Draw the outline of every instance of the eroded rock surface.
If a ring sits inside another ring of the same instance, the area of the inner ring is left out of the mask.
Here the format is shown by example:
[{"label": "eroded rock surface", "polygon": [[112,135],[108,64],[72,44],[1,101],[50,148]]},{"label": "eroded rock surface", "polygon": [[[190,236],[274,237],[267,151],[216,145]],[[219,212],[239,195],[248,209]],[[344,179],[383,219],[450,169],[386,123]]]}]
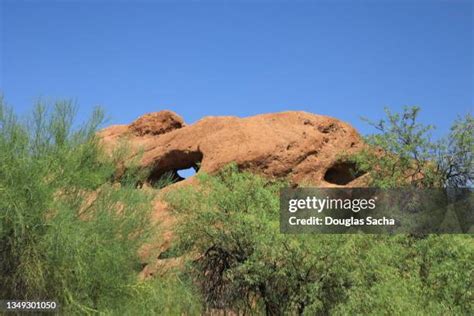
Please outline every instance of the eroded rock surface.
[{"label": "eroded rock surface", "polygon": [[357,131],[346,123],[330,117],[301,112],[287,112],[259,115],[245,118],[231,117],[206,117],[191,125],[186,125],[178,115],[170,111],[161,111],[143,116],[129,125],[117,125],[104,129],[100,134],[107,147],[114,147],[120,140],[127,139],[135,152],[143,151],[141,166],[151,167],[153,171],[149,180],[154,181],[165,173],[193,167],[202,171],[213,173],[228,164],[234,162],[241,168],[270,177],[286,178],[294,183],[325,186],[342,185],[348,184],[358,176],[349,170],[352,165],[339,161],[342,155],[358,149],[362,143]]},{"label": "eroded rock surface", "polygon": [[138,136],[149,135],[160,135],[185,126],[183,119],[175,113],[171,111],[166,110],[147,114],[139,118],[135,121],[129,125],[129,130],[134,134]]}]

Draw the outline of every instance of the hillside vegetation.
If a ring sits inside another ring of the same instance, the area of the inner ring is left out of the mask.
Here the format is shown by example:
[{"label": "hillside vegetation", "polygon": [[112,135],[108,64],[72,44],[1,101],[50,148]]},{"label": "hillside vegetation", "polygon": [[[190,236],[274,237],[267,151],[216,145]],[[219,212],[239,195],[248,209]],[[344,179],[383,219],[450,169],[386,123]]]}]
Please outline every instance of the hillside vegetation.
[{"label": "hillside vegetation", "polygon": [[470,235],[430,235],[422,238],[404,235],[321,235],[303,234],[293,235],[281,234],[279,228],[279,202],[278,193],[282,183],[271,183],[250,173],[240,172],[234,167],[230,167],[217,176],[201,176],[202,189],[191,187],[170,193],[167,199],[181,220],[178,232],[180,238],[175,247],[177,253],[195,252],[202,255],[190,261],[186,272],[194,281],[209,309],[230,309],[241,312],[260,315],[345,315],[350,314],[373,315],[470,315],[473,311],[473,278],[474,242]]},{"label": "hillside vegetation", "polygon": [[[178,253],[195,252],[199,257],[190,261],[186,272],[197,286],[207,307],[211,309],[229,309],[243,313],[274,315],[348,315],[472,315],[474,311],[473,281],[474,277],[474,242],[471,235],[426,235],[422,236],[402,235],[281,235],[279,228],[279,190],[286,183],[269,181],[250,173],[240,172],[236,166],[231,166],[214,176],[200,175],[200,187],[188,187],[168,194],[168,201],[180,220],[177,233],[180,237],[175,246]],[[431,141],[429,132],[433,127],[421,125],[417,120],[419,107],[407,108],[400,114],[387,112],[387,118],[373,124],[380,132],[365,138],[370,147],[346,158],[354,161],[360,171],[369,173],[369,186],[387,188],[411,187],[418,188],[455,188],[472,186],[474,178],[474,119],[470,114],[458,119],[454,124],[449,135],[438,141]],[[380,156],[380,150],[388,154]]]},{"label": "hillside vegetation", "polygon": [[[89,121],[78,127],[74,120],[75,108],[71,102],[58,102],[51,107],[38,103],[30,117],[22,119],[17,118],[11,109],[0,98],[0,298],[23,300],[56,300],[65,314],[130,314],[167,311],[172,314],[196,310],[198,305],[181,280],[172,276],[151,282],[138,282],[137,274],[142,268],[137,253],[152,231],[149,219],[153,194],[136,188],[136,182],[140,172],[126,174],[119,185],[113,183],[117,153],[112,159],[105,156],[94,134],[102,122],[103,115],[99,110],[95,111]],[[174,304],[174,299],[182,304]]]},{"label": "hillside vegetation", "polygon": [[[95,135],[104,117],[98,109],[88,121],[81,125],[74,121],[75,106],[63,100],[49,107],[39,101],[30,117],[19,119],[0,98],[0,299],[57,300],[64,314],[154,315],[198,315],[210,312],[232,311],[247,315],[338,315],[357,314],[380,315],[474,315],[473,297],[474,243],[471,235],[388,236],[382,235],[288,235],[279,233],[279,189],[287,184],[283,180],[273,181],[238,169],[234,164],[213,175],[199,174],[199,185],[169,191],[164,197],[179,221],[168,257],[183,257],[184,267],[146,281],[137,278],[143,267],[138,255],[140,247],[155,237],[160,227],[150,224],[151,201],[155,198],[157,188],[140,188],[149,171],[128,164],[125,174],[118,177],[116,167],[127,148],[120,148],[111,156],[105,153]],[[372,175],[373,186],[388,187],[411,185],[424,187],[472,185],[473,121],[471,116],[458,120],[448,138],[435,146],[426,138],[425,129],[415,122],[417,112],[408,112],[393,118],[387,129],[367,140],[370,144],[398,155],[398,162],[377,159],[370,150],[351,157],[360,168]],[[404,178],[413,167],[425,177]]]}]

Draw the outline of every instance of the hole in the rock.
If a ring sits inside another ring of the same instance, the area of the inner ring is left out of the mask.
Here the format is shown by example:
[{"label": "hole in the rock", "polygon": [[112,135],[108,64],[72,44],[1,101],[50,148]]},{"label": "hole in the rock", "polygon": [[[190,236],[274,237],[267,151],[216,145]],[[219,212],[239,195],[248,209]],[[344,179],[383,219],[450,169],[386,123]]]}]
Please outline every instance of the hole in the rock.
[{"label": "hole in the rock", "polygon": [[344,185],[363,175],[364,173],[357,169],[356,163],[350,162],[338,162],[328,169],[325,174],[324,180],[330,183],[340,185]]},{"label": "hole in the rock", "polygon": [[176,150],[170,152],[161,159],[160,160],[153,169],[148,178],[148,182],[154,187],[161,188],[173,183],[181,181],[197,173],[199,169],[203,156],[200,151],[180,151]]}]

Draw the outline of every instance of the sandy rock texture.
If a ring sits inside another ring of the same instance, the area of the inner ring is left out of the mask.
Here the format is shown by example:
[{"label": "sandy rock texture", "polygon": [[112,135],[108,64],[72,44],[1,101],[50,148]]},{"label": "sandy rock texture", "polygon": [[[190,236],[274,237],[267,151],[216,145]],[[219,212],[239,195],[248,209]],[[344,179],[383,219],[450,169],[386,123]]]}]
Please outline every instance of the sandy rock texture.
[{"label": "sandy rock texture", "polygon": [[137,136],[152,135],[160,135],[185,126],[185,124],[182,118],[172,111],[164,110],[165,111],[156,112],[147,114],[139,118],[130,124],[129,128],[132,133]]},{"label": "sandy rock texture", "polygon": [[285,178],[294,183],[323,186],[349,185],[358,175],[351,172],[352,164],[340,160],[342,155],[356,151],[362,144],[361,138],[355,129],[348,124],[330,117],[303,112],[287,112],[258,115],[246,118],[230,117],[206,117],[193,124],[186,125],[181,117],[170,111],[161,111],[144,115],[131,124],[111,126],[101,131],[100,135],[107,148],[114,148],[121,140],[128,140],[134,154],[142,150],[141,166],[151,167],[150,182],[156,181],[165,173],[193,167],[197,170],[212,173],[232,162],[237,164],[242,169],[261,174],[268,177]]}]

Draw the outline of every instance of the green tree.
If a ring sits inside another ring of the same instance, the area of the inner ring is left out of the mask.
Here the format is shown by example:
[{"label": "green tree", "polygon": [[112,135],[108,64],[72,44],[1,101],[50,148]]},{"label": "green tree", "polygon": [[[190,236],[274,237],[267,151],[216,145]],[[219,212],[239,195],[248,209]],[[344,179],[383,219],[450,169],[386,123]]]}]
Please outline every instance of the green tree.
[{"label": "green tree", "polygon": [[449,136],[433,142],[429,132],[435,128],[430,125],[424,125],[416,121],[420,111],[420,107],[405,107],[402,113],[392,113],[389,109],[385,109],[388,118],[374,122],[367,120],[378,132],[365,138],[368,147],[352,157],[361,171],[369,172],[372,186],[385,188],[390,187],[414,186],[419,187],[466,187],[472,185],[474,178],[474,117],[470,114],[458,118],[453,124]]},{"label": "green tree", "polygon": [[[36,105],[32,115],[21,121],[0,97],[0,299],[55,300],[59,303],[63,314],[93,314],[98,313],[131,315],[145,306],[151,311],[165,310],[178,314],[187,311],[199,310],[198,298],[190,295],[190,288],[174,276],[149,282],[139,282],[137,276],[142,267],[137,251],[152,233],[149,216],[153,194],[150,190],[137,190],[137,183],[144,174],[131,167],[119,184],[111,182],[115,177],[118,156],[110,157],[105,154],[96,136],[96,132],[104,117],[100,110],[95,110],[90,120],[82,125],[74,125],[75,105],[68,101],[58,101],[51,107],[41,102]],[[169,299],[175,296],[183,302],[175,306]]]}]

